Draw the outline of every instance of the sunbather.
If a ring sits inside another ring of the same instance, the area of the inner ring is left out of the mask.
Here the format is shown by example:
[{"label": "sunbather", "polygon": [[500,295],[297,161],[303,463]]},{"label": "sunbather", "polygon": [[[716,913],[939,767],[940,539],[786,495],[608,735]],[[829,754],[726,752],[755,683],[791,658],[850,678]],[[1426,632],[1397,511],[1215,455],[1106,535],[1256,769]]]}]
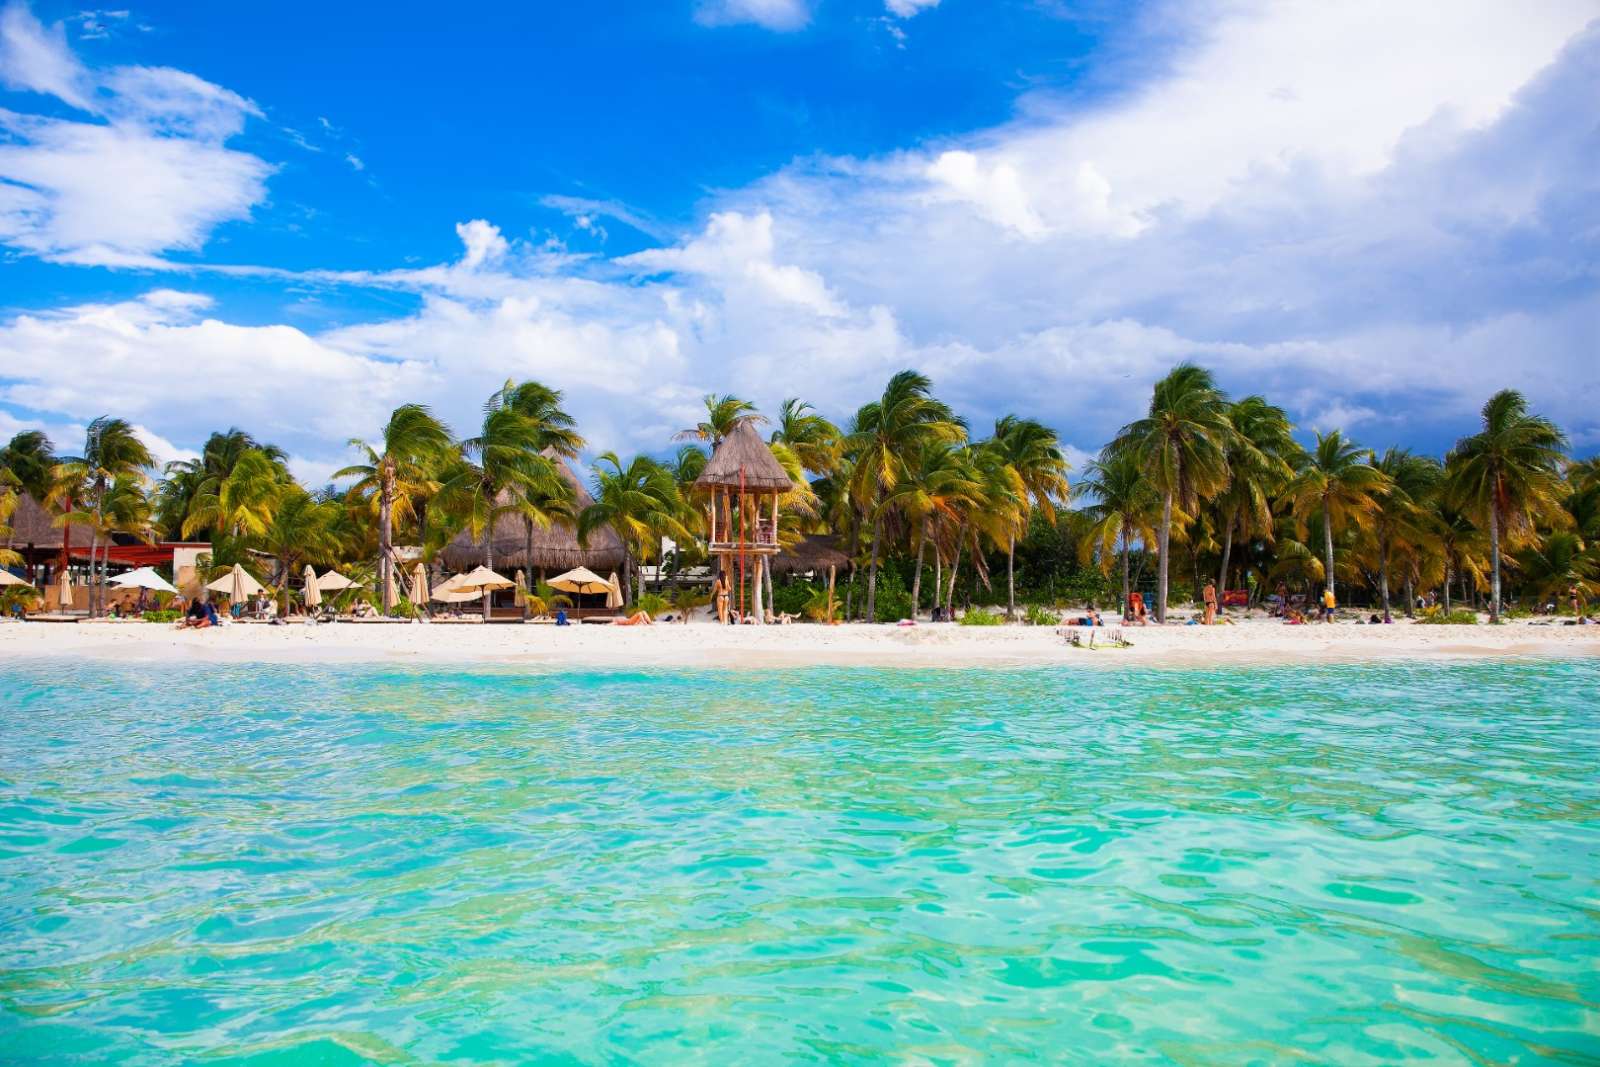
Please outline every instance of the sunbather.
[{"label": "sunbather", "polygon": [[649,626],[654,625],[654,621],[648,612],[641,610],[625,619],[617,620],[613,625],[620,626],[634,626],[638,625]]}]

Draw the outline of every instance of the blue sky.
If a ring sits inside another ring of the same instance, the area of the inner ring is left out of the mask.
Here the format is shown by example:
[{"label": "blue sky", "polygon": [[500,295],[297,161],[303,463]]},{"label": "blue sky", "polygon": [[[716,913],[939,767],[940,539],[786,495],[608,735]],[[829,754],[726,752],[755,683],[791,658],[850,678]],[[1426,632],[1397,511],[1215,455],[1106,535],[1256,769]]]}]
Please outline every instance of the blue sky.
[{"label": "blue sky", "polygon": [[507,377],[537,377],[565,390],[597,448],[659,450],[706,392],[738,391],[768,406],[798,394],[841,419],[900,367],[922,367],[976,424],[1012,409],[1050,420],[1081,453],[1136,415],[1151,381],[1183,357],[1212,365],[1233,392],[1265,391],[1308,427],[1343,427],[1365,442],[1443,449],[1492,389],[1514,384],[1567,426],[1585,453],[1600,447],[1597,382],[1600,3],[1554,0],[1522,12],[1497,3],[1058,3],[1045,0],[697,0],[581,5],[277,5],[271,13],[197,2],[91,12],[65,4],[0,1],[0,433],[40,424],[64,439],[102,410],[129,415],[168,456],[194,449],[210,429],[237,424],[286,445],[308,479],[342,464],[345,437],[371,433],[395,403],[425,399],[465,432],[481,398]]}]

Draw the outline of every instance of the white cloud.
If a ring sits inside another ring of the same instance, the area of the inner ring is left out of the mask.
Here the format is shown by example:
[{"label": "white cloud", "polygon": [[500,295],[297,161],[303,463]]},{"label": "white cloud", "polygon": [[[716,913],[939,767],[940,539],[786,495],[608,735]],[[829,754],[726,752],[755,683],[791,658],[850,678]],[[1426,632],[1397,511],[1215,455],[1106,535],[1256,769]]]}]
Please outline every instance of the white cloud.
[{"label": "white cloud", "polygon": [[811,12],[807,0],[701,0],[695,10],[695,20],[703,25],[718,26],[748,23],[779,32],[788,32],[803,28],[810,22]]},{"label": "white cloud", "polygon": [[0,110],[0,129],[7,137],[0,145],[0,241],[29,253],[61,262],[116,266],[158,266],[165,251],[198,249],[219,223],[244,218],[265,196],[265,182],[273,168],[257,157],[225,147],[224,142],[241,131],[246,120],[261,114],[252,102],[188,73],[168,68],[121,67],[100,75],[84,67],[67,47],[61,25],[45,29],[19,1],[0,10],[0,75],[9,87],[50,94],[93,117],[83,121]]},{"label": "white cloud", "polygon": [[913,17],[921,12],[938,6],[941,0],[885,0],[885,9],[895,17],[904,19]]},{"label": "white cloud", "polygon": [[347,153],[345,159],[354,171],[360,172],[365,170],[366,166],[363,160],[359,157],[352,153]]}]

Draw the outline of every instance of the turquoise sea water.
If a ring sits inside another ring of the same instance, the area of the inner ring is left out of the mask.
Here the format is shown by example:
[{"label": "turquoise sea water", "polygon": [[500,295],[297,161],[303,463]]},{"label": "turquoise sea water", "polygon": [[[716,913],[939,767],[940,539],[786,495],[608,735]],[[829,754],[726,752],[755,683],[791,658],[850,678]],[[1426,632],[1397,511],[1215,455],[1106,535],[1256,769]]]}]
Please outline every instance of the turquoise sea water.
[{"label": "turquoise sea water", "polygon": [[1596,1063],[1600,1046],[1600,665],[1592,661],[1213,670],[904,672],[834,669],[763,673],[530,673],[359,668],[179,667],[51,661],[0,665],[0,1054],[7,1062],[740,1062]]}]

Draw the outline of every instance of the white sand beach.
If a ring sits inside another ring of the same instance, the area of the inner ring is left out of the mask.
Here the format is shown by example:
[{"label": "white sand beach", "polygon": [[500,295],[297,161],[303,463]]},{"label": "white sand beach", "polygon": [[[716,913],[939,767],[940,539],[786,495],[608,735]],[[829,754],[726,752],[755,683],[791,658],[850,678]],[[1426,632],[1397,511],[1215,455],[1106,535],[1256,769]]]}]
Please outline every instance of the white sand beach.
[{"label": "white sand beach", "polygon": [[1572,657],[1600,655],[1600,626],[1568,626],[1515,621],[1499,626],[1360,625],[1349,623],[1295,626],[1260,618],[1209,628],[1179,625],[1125,629],[1132,648],[1107,647],[1109,629],[1081,630],[1085,643],[1093,632],[1097,648],[1072,647],[1050,627],[806,625],[737,628],[701,623],[632,628],[471,623],[268,625],[235,624],[212,630],[184,631],[142,622],[17,623],[0,625],[0,658],[57,656],[160,662],[371,662],[524,664],[534,668],[577,665],[606,668],[760,668],[843,665],[931,668],[1009,667],[1060,664],[1112,667],[1123,664],[1191,666],[1527,656]]}]

